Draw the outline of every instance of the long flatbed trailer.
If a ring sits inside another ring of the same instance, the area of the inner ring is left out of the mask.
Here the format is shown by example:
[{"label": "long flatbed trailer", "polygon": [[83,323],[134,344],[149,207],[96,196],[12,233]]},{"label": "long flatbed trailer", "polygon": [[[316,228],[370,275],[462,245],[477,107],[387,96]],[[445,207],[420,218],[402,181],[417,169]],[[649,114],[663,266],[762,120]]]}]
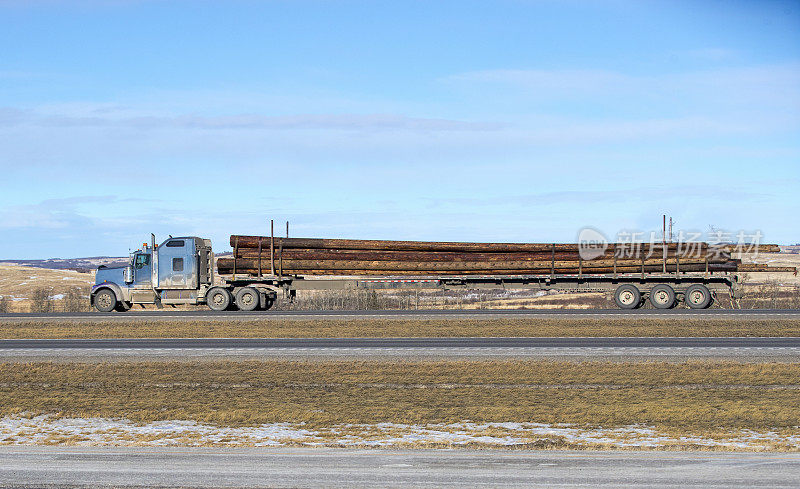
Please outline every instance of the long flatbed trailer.
[{"label": "long flatbed trailer", "polygon": [[656,308],[668,309],[683,301],[691,308],[700,309],[709,307],[717,293],[729,293],[736,299],[738,276],[730,272],[712,272],[700,274],[694,272],[664,273],[647,273],[587,274],[510,275],[413,277],[340,277],[274,276],[226,278],[226,283],[235,290],[250,287],[262,288],[281,293],[291,301],[298,291],[317,290],[361,290],[384,289],[451,290],[521,290],[544,291],[557,290],[571,292],[611,292],[618,307],[625,309],[636,309],[649,299]]}]

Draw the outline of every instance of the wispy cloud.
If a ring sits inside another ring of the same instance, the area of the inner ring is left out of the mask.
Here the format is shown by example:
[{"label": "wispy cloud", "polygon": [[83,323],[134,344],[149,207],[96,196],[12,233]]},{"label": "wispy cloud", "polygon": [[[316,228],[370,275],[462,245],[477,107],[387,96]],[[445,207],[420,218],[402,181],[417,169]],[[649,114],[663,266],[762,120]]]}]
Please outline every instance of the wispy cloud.
[{"label": "wispy cloud", "polygon": [[112,202],[116,199],[112,196],[81,196],[59,199],[48,199],[35,204],[10,206],[2,210],[0,214],[0,229],[28,228],[51,229],[63,229],[73,227],[84,229],[91,220],[78,212],[77,207],[86,204],[100,204]]},{"label": "wispy cloud", "polygon": [[694,104],[699,99],[709,102],[722,99],[729,107],[738,108],[744,103],[771,101],[789,105],[796,111],[800,102],[800,62],[775,65],[732,68],[721,68],[689,72],[637,75],[607,70],[553,70],[503,69],[466,72],[443,78],[443,82],[460,86],[482,85],[484,89],[493,85],[499,91],[511,91],[510,96],[523,94],[528,97],[546,100],[556,97],[597,97],[601,95],[616,97],[628,97],[639,102],[658,99]]},{"label": "wispy cloud", "polygon": [[0,127],[5,126],[9,126],[18,124],[24,121],[26,117],[26,111],[17,108],[9,107],[0,107]]},{"label": "wispy cloud", "polygon": [[678,56],[684,56],[704,61],[711,61],[715,62],[726,61],[735,59],[739,56],[739,52],[732,49],[713,47],[703,48],[684,51],[675,53]]},{"label": "wispy cloud", "polygon": [[121,198],[111,195],[79,196],[64,198],[47,199],[34,204],[8,206],[0,209],[0,229],[33,228],[43,230],[62,230],[67,229],[80,230],[84,232],[99,225],[100,216],[114,208],[127,207],[135,207],[143,203],[150,203],[161,202],[156,199],[134,198]]},{"label": "wispy cloud", "polygon": [[114,107],[98,107],[86,113],[86,109],[76,114],[53,114],[9,108],[0,108],[0,122],[7,125],[24,123],[41,126],[58,127],[111,127],[141,129],[179,128],[190,129],[217,130],[318,130],[351,131],[489,131],[503,128],[501,124],[489,122],[477,122],[437,118],[412,117],[392,114],[305,114],[289,116],[270,116],[255,114],[224,115],[216,116],[186,115],[151,115],[125,116],[115,112]]},{"label": "wispy cloud", "polygon": [[495,84],[512,85],[530,90],[550,92],[554,90],[563,91],[594,91],[629,83],[632,78],[623,74],[604,70],[549,70],[527,69],[497,69],[461,73],[445,77],[443,81],[450,82]]},{"label": "wispy cloud", "polygon": [[547,205],[600,204],[627,202],[648,202],[652,201],[665,202],[704,198],[713,194],[716,200],[721,201],[737,202],[745,199],[751,202],[758,202],[770,199],[772,195],[762,192],[758,192],[745,188],[735,188],[719,185],[683,185],[679,187],[672,187],[610,188],[606,190],[568,190],[517,195],[506,195],[487,197],[429,199],[433,207],[448,206],[522,206],[526,207]]}]

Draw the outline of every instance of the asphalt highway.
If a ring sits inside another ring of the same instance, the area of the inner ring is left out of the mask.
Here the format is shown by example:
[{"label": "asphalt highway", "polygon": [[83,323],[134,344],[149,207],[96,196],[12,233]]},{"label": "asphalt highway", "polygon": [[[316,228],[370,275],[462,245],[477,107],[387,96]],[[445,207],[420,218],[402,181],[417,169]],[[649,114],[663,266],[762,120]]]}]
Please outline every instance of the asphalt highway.
[{"label": "asphalt highway", "polygon": [[0,447],[0,488],[40,487],[55,488],[95,487],[136,488],[162,487],[202,488],[262,487],[285,488],[327,487],[334,488],[387,487],[393,488],[486,487],[510,488],[535,487],[607,487],[630,488],[700,487],[705,489],[751,487],[789,488],[797,486],[800,479],[800,454],[629,451],[615,452],[570,451],[448,450],[371,450],[296,448],[247,449],[189,448],[81,447]]},{"label": "asphalt highway", "polygon": [[784,337],[688,337],[679,338],[623,337],[481,338],[450,338],[163,338],[97,339],[18,339],[0,340],[0,359],[4,361],[102,361],[112,359],[152,359],[191,360],[215,358],[234,359],[249,359],[370,358],[408,359],[477,358],[599,358],[613,360],[711,358],[750,361],[797,361],[800,356],[800,338]]},{"label": "asphalt highway", "polygon": [[318,311],[221,311],[201,310],[183,311],[166,308],[161,310],[132,310],[126,313],[105,313],[93,312],[37,314],[25,313],[10,313],[0,314],[0,319],[117,319],[134,320],[142,318],[228,319],[239,318],[320,318],[429,318],[505,316],[526,317],[548,316],[605,317],[613,316],[622,317],[640,316],[677,318],[690,317],[735,317],[740,318],[791,317],[800,318],[800,309],[708,309],[704,310],[676,309],[663,310],[651,309],[624,310],[618,309],[545,309],[529,310],[507,309],[459,310],[368,310],[345,311],[326,310]]}]

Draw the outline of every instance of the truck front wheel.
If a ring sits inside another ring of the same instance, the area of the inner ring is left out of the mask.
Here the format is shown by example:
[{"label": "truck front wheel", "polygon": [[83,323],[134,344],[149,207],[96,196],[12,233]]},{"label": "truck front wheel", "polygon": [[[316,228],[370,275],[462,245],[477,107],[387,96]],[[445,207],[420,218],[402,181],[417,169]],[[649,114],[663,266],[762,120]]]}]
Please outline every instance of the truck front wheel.
[{"label": "truck front wheel", "polygon": [[96,309],[100,312],[110,312],[116,308],[117,304],[117,299],[115,294],[112,290],[108,289],[103,289],[96,294],[94,300],[94,305]]},{"label": "truck front wheel", "polygon": [[220,287],[214,287],[209,290],[206,296],[206,301],[209,308],[215,311],[223,311],[229,308],[232,300],[231,294],[227,289]]}]

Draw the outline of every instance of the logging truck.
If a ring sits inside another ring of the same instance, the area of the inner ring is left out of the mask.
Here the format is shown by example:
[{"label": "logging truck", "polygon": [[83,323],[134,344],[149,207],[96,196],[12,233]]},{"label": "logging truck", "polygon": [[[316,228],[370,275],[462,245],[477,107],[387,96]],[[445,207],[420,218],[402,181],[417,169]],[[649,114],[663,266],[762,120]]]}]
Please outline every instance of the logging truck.
[{"label": "logging truck", "polygon": [[[192,236],[168,238],[158,245],[153,234],[151,240],[131,254],[129,263],[121,267],[99,267],[90,296],[91,305],[100,312],[125,311],[136,305],[206,305],[214,311],[233,310],[249,311],[270,309],[280,295],[291,302],[299,290],[429,289],[516,289],[612,292],[617,307],[635,310],[648,300],[657,309],[667,309],[683,303],[694,310],[710,307],[717,292],[726,291],[735,296],[739,271],[761,271],[731,258],[731,249],[713,250],[703,243],[699,254],[691,255],[678,244],[665,243],[634,256],[619,253],[619,244],[613,244],[588,259],[572,244],[518,243],[472,243],[357,240],[231,236],[232,256],[215,259],[210,240]],[[798,271],[773,268],[768,271]]]}]

